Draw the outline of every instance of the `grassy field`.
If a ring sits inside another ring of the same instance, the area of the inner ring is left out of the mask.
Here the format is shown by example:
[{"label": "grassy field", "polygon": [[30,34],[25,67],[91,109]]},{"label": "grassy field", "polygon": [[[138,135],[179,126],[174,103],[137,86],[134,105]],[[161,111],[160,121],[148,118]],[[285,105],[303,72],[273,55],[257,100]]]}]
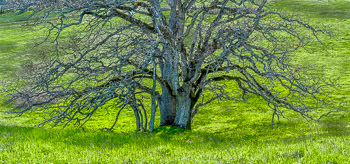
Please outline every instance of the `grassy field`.
[{"label": "grassy field", "polygon": [[[64,130],[56,129],[41,129],[33,127],[39,121],[31,115],[13,119],[4,119],[5,114],[0,114],[0,163],[350,163],[350,120],[349,105],[346,104],[344,110],[323,119],[319,122],[307,122],[294,113],[287,113],[287,118],[277,122],[277,128],[272,129],[271,124],[272,111],[262,102],[257,99],[250,99],[251,104],[244,104],[233,102],[215,102],[201,109],[194,119],[192,131],[186,131],[168,127],[158,127],[154,133],[134,133],[135,125],[132,111],[124,112],[114,131],[110,133],[100,131],[99,129],[110,126],[115,115],[114,111],[99,111],[86,127],[87,131],[78,130],[70,128]],[[329,26],[337,35],[332,38],[322,38],[330,48],[329,53],[316,52],[311,54],[300,51],[295,54],[297,61],[301,67],[305,65],[312,66],[313,71],[325,77],[340,77],[338,91],[332,95],[340,100],[350,100],[350,1],[344,0],[276,0],[271,3],[273,7],[283,11],[294,11],[300,14],[302,19],[309,20],[311,24],[316,25],[323,24]],[[31,40],[43,34],[21,27],[23,15],[6,15],[0,15],[0,81],[11,76],[31,54],[35,53]],[[4,101],[3,95],[0,99],[0,111],[5,111],[11,109]]]}]

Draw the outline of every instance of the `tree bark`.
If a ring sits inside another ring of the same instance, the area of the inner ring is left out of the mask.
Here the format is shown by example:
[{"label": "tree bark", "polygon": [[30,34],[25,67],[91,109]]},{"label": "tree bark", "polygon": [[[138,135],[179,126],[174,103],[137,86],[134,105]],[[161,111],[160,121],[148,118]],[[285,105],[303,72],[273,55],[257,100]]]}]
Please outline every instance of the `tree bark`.
[{"label": "tree bark", "polygon": [[176,115],[174,125],[180,128],[189,129],[191,129],[191,114],[193,105],[192,100],[190,96],[190,89],[192,89],[188,86],[184,85],[180,88],[179,87],[176,97]]},{"label": "tree bark", "polygon": [[156,63],[154,59],[152,59],[153,67],[154,65],[153,70],[153,81],[152,92],[151,109],[151,115],[149,129],[150,132],[153,132],[154,128],[155,115],[156,111],[156,98],[157,100],[156,95],[156,72],[157,74],[156,67]]},{"label": "tree bark", "polygon": [[164,86],[162,86],[162,94],[159,99],[158,101],[160,113],[161,115],[160,126],[174,125],[174,122],[176,114],[176,98],[170,94]]},{"label": "tree bark", "polygon": [[132,109],[133,109],[136,121],[136,125],[137,127],[136,131],[140,131],[140,129],[142,125],[140,121],[139,110],[137,106],[136,105],[132,105]]},{"label": "tree bark", "polygon": [[149,127],[149,131],[152,132],[154,131],[154,124],[155,118],[156,108],[156,104],[154,99],[156,98],[152,98],[151,113],[150,122]]},{"label": "tree bark", "polygon": [[178,78],[177,67],[176,63],[174,66],[174,61],[172,61],[171,56],[172,51],[171,49],[167,49],[166,51],[165,49],[165,54],[166,58],[162,59],[164,60],[159,63],[162,78],[168,81],[172,88],[167,88],[170,86],[166,86],[161,84],[162,91],[162,95],[159,97],[158,101],[160,113],[161,115],[160,126],[173,125],[174,123],[175,118],[176,114],[176,99],[175,97],[173,88],[175,88],[178,84]]}]

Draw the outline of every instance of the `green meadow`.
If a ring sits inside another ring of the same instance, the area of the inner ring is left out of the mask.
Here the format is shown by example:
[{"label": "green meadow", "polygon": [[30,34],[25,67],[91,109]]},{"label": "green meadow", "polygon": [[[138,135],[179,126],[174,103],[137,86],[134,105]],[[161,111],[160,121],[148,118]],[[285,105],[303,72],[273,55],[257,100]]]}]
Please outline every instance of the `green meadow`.
[{"label": "green meadow", "polygon": [[[297,114],[292,112],[286,112],[286,118],[281,117],[279,121],[275,120],[276,125],[273,129],[271,120],[273,112],[261,99],[253,97],[246,103],[227,101],[216,101],[200,109],[193,121],[193,126],[191,131],[167,127],[157,127],[153,133],[135,132],[136,126],[132,111],[125,110],[121,115],[113,132],[107,132],[100,129],[112,126],[117,111],[107,108],[99,110],[85,126],[85,130],[68,127],[64,129],[46,127],[37,129],[36,124],[40,123],[41,119],[32,112],[18,118],[10,118],[3,112],[11,110],[12,106],[5,102],[7,96],[3,94],[0,98],[0,163],[328,163],[350,163],[350,103],[344,103],[340,111],[322,119],[318,122],[312,121],[307,121]],[[308,48],[314,50],[313,54],[301,49],[293,54],[295,61],[302,71],[318,75],[327,78],[339,78],[337,88],[330,96],[341,102],[350,101],[350,0],[274,0],[270,2],[271,7],[280,11],[293,12],[299,14],[301,19],[315,26],[326,27],[332,30],[333,37],[321,36],[321,40],[327,47],[326,51],[317,44],[311,44]],[[33,42],[45,34],[41,31],[34,31],[28,27],[24,26],[26,14],[5,13],[0,16],[0,82],[15,76],[16,71],[38,51],[34,46]]]}]

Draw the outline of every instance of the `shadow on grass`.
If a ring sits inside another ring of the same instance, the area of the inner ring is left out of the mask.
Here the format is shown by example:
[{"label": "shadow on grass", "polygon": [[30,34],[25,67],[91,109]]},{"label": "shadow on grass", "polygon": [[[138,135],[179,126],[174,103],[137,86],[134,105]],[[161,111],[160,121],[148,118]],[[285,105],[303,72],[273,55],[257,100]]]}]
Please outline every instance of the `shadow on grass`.
[{"label": "shadow on grass", "polygon": [[214,149],[230,146],[245,145],[257,145],[275,143],[276,141],[286,144],[292,144],[304,142],[311,139],[320,139],[330,137],[346,137],[350,136],[350,127],[341,121],[334,122],[328,122],[322,123],[318,130],[313,130],[309,129],[299,130],[296,124],[291,124],[279,123],[279,128],[273,129],[267,124],[253,124],[220,134],[214,134],[209,132],[197,131],[191,131],[180,129],[173,127],[157,127],[153,133],[144,133],[140,132],[136,133],[116,133],[96,131],[91,131],[85,132],[81,130],[73,129],[60,130],[54,129],[43,129],[30,127],[8,126],[0,125],[0,137],[10,137],[16,141],[13,142],[38,142],[51,143],[55,146],[55,143],[63,143],[70,146],[87,147],[92,145],[96,147],[107,148],[116,148],[124,146],[134,146],[147,149],[146,148],[150,146],[154,147],[164,145],[179,146],[181,147],[186,145],[201,146],[206,145],[206,147]]},{"label": "shadow on grass", "polygon": [[8,53],[15,49],[16,49],[17,45],[18,47],[17,42],[13,41],[0,40],[0,53]]}]

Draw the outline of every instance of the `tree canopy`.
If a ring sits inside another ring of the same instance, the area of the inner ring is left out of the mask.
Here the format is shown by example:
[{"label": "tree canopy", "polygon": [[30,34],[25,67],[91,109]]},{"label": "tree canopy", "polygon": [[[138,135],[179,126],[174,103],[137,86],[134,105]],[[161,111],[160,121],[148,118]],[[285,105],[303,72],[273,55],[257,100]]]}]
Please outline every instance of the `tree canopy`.
[{"label": "tree canopy", "polygon": [[[253,95],[258,96],[270,106],[273,112],[273,117],[283,115],[283,111],[287,109],[297,112],[307,120],[317,120],[337,110],[334,103],[325,93],[335,83],[305,73],[294,65],[292,53],[312,42],[319,42],[318,35],[328,34],[326,30],[319,30],[300,20],[294,15],[283,14],[270,8],[266,0],[144,0],[140,1],[130,0],[75,0],[13,0],[8,2],[7,8],[11,9],[32,12],[29,22],[47,29],[47,36],[41,43],[50,42],[55,43],[44,54],[42,60],[26,64],[16,85],[9,85],[8,92],[18,107],[13,112],[19,115],[29,111],[40,111],[50,116],[41,125],[49,123],[68,125],[74,123],[82,127],[96,111],[103,107],[107,106],[118,111],[117,120],[120,113],[125,107],[130,107],[134,112],[138,130],[153,131],[156,110],[160,111],[160,126],[172,125],[182,128],[191,129],[191,121],[201,107],[215,100],[228,100],[244,102]],[[312,112],[323,112],[318,118],[313,117]]]}]

